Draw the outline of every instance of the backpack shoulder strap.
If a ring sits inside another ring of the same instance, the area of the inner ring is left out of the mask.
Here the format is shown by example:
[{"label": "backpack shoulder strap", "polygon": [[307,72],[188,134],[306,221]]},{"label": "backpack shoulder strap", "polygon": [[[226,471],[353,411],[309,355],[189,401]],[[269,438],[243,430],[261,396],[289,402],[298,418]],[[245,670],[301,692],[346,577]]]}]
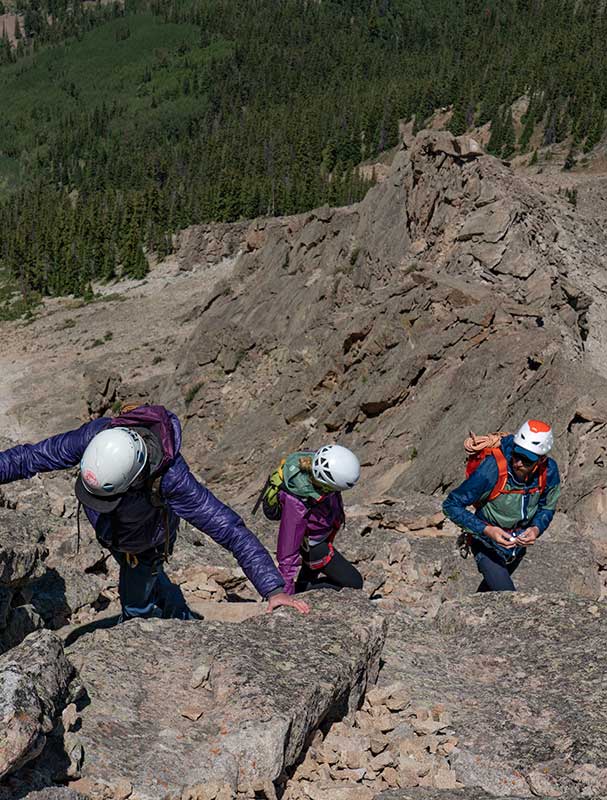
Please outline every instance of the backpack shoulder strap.
[{"label": "backpack shoulder strap", "polygon": [[486,502],[492,501],[502,493],[506,485],[508,477],[508,465],[507,460],[500,447],[496,448],[491,448],[489,454],[495,458],[498,469],[498,479],[491,492],[488,497]]},{"label": "backpack shoulder strap", "polygon": [[165,505],[162,494],[161,487],[162,478],[164,473],[156,474],[149,477],[146,482],[146,486],[149,493],[151,503],[155,508],[164,507]]},{"label": "backpack shoulder strap", "polygon": [[547,477],[548,465],[546,460],[540,464],[538,472],[538,484],[540,495],[543,494],[546,489],[547,485]]},{"label": "backpack shoulder strap", "polygon": [[160,509],[161,514],[165,531],[164,550],[164,561],[168,563],[170,555],[170,538],[171,534],[169,516],[169,509],[162,496],[161,485],[162,479],[164,475],[164,471],[149,476],[146,481],[146,488],[148,492],[151,505],[155,508]]}]

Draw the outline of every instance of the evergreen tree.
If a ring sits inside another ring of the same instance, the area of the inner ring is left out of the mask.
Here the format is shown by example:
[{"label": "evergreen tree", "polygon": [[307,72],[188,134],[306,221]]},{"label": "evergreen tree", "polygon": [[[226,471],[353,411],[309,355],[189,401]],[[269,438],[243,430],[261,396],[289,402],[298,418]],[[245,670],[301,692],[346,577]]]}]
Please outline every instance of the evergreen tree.
[{"label": "evergreen tree", "polygon": [[574,147],[575,146],[571,145],[563,165],[563,170],[568,171],[572,169],[575,165],[575,154]]},{"label": "evergreen tree", "polygon": [[601,108],[595,107],[593,110],[586,140],[584,143],[584,152],[589,152],[601,139],[605,129],[605,111]]},{"label": "evergreen tree", "polygon": [[515,145],[516,139],[511,108],[508,107],[505,111],[502,123],[502,144],[501,153],[502,157],[507,159],[511,157],[515,150]]},{"label": "evergreen tree", "polygon": [[[298,0],[227,3],[223,0],[192,0],[187,3],[135,0],[126,4],[69,4],[64,0],[19,0],[25,35],[12,45],[6,32],[0,38],[0,104],[1,266],[30,293],[86,292],[93,280],[113,280],[117,274],[145,274],[145,252],[169,253],[176,229],[197,222],[299,212],[327,202],[335,206],[360,199],[372,182],[363,180],[358,165],[397,143],[399,120],[411,120],[417,132],[438,108],[453,107],[450,129],[459,134],[475,124],[491,123],[489,151],[506,158],[516,151],[511,104],[524,93],[531,97],[518,144],[520,153],[532,146],[534,131],[543,126],[545,144],[571,139],[573,151],[592,149],[603,137],[607,104],[607,11],[599,4],[521,0],[410,3],[405,0],[335,0],[303,4]],[[102,48],[105,63],[89,68],[89,58]],[[26,82],[12,64],[27,56]],[[124,69],[111,69],[116,58]]]},{"label": "evergreen tree", "polygon": [[504,143],[504,130],[503,119],[500,115],[496,115],[491,125],[491,134],[487,146],[488,152],[496,155],[500,155],[502,151]]},{"label": "evergreen tree", "polygon": [[448,124],[448,130],[455,135],[458,136],[466,132],[467,128],[467,119],[466,108],[463,102],[459,102],[454,106],[451,118]]}]

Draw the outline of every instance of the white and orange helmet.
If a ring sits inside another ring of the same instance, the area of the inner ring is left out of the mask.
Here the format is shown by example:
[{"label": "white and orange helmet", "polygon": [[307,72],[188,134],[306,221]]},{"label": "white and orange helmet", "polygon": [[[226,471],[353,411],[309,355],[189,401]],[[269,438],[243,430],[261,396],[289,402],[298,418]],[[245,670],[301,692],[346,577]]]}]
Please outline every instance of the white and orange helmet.
[{"label": "white and orange helmet", "polygon": [[515,452],[520,452],[528,457],[531,461],[535,461],[549,453],[553,446],[554,440],[553,433],[551,427],[548,423],[538,420],[527,420],[521,426],[514,436],[514,446]]}]

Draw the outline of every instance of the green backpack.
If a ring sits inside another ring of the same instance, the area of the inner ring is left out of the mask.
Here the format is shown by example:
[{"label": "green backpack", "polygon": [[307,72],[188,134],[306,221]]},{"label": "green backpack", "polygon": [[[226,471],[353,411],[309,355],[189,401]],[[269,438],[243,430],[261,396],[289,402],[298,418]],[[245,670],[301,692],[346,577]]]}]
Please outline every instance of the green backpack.
[{"label": "green backpack", "polygon": [[253,509],[252,514],[256,514],[260,505],[266,518],[272,521],[280,521],[282,509],[279,500],[279,491],[284,488],[284,467],[286,460],[283,458],[278,466],[268,477],[258,497]]}]

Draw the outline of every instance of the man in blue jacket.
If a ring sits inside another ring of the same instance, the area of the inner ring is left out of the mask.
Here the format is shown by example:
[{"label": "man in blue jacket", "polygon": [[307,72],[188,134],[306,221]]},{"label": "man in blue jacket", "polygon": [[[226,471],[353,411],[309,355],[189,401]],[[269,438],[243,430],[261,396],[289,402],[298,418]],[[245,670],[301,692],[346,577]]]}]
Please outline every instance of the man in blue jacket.
[{"label": "man in blue jacket", "polygon": [[[527,420],[514,435],[504,436],[499,446],[483,452],[484,457],[463,483],[449,494],[443,504],[444,513],[470,537],[472,551],[483,579],[477,591],[514,591],[515,587],[511,577],[527,551],[546,530],[552,521],[560,491],[560,479],[557,464],[548,454],[554,445],[551,427],[547,423],[537,420]],[[469,505],[475,507],[475,514],[468,510]]]},{"label": "man in blue jacket", "polygon": [[32,477],[38,473],[81,466],[75,492],[101,544],[109,550],[120,565],[119,591],[123,620],[136,617],[192,618],[180,589],[170,582],[164,571],[164,564],[174,544],[181,517],[230,551],[262,597],[268,600],[268,612],[280,606],[292,606],[302,613],[310,611],[307,604],[284,593],[284,581],[268,552],[235,512],[221,502],[194,477],[181,454],[181,426],[176,416],[161,406],[126,407],[120,417],[96,419],[78,428],[46,439],[36,444],[19,445],[0,453],[0,484]]}]

